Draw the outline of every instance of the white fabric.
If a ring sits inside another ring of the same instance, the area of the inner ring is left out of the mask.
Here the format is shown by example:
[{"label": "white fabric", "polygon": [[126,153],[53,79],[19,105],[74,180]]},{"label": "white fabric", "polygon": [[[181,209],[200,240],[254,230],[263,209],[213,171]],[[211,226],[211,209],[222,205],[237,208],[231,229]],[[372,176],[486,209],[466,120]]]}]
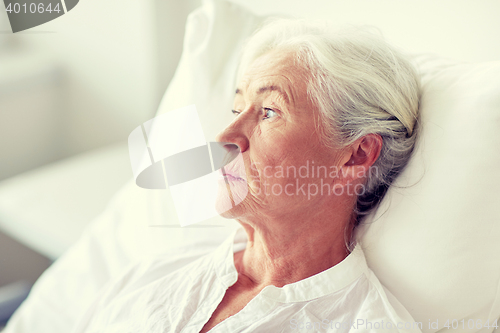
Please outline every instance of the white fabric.
[{"label": "white fabric", "polygon": [[[111,283],[82,319],[74,333],[95,332],[119,333],[130,332],[199,332],[211,316],[224,296],[227,289],[237,281],[239,273],[235,270],[233,253],[245,249],[247,240],[244,229],[240,228],[213,252],[193,262],[192,256],[185,255],[175,260],[158,260],[133,267],[116,282]],[[366,332],[383,330],[389,332],[420,332],[417,325],[406,311],[396,312],[388,300],[382,287],[375,276],[368,268],[361,248],[357,246],[351,254],[337,265],[311,277],[282,287],[267,286],[240,311],[212,328],[210,332],[307,332],[314,328],[318,331],[336,331],[347,332],[352,330]]]},{"label": "white fabric", "polygon": [[110,199],[123,184],[133,177],[128,164],[128,153],[126,143],[102,148],[54,163],[0,182],[0,229],[25,245],[54,260],[63,254],[70,246],[76,242],[87,225],[103,211]]}]

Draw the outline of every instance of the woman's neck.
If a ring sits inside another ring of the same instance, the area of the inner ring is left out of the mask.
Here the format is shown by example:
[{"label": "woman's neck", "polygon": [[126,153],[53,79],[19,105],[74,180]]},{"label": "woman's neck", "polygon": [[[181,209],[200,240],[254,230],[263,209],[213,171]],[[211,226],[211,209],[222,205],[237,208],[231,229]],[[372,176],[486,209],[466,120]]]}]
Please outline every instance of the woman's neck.
[{"label": "woman's neck", "polygon": [[248,237],[247,248],[235,257],[235,265],[241,279],[250,285],[263,288],[268,285],[273,285],[279,287],[296,282],[319,273],[341,262],[349,253],[346,246],[346,239],[351,239],[352,209],[343,214],[325,214],[320,211],[316,214],[311,214],[307,220],[298,216],[292,221],[274,221],[268,220],[263,223],[248,223],[240,221],[246,232]]}]

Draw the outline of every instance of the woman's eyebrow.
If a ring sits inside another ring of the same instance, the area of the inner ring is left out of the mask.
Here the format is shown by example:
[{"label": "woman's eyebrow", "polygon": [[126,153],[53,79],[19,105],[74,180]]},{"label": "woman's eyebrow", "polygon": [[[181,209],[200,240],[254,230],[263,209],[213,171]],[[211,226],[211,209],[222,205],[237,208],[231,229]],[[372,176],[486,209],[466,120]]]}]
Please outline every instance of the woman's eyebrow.
[{"label": "woman's eyebrow", "polygon": [[[287,94],[278,86],[274,85],[269,85],[271,86],[264,86],[260,87],[257,91],[257,94],[261,94],[268,91],[278,91],[283,97],[287,103],[289,103],[289,99]],[[242,94],[242,92],[238,87],[235,92],[235,94]]]}]

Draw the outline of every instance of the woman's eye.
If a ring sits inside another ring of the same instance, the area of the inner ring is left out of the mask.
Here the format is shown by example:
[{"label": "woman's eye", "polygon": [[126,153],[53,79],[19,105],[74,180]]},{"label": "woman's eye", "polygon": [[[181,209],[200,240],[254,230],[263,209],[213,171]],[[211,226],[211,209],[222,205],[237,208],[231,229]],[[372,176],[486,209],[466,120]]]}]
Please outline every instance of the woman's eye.
[{"label": "woman's eye", "polygon": [[238,115],[240,114],[240,111],[234,110],[232,110],[232,113],[237,116]]},{"label": "woman's eye", "polygon": [[267,119],[272,118],[278,115],[275,111],[269,108],[265,108],[263,109],[264,111],[264,118],[262,119]]}]

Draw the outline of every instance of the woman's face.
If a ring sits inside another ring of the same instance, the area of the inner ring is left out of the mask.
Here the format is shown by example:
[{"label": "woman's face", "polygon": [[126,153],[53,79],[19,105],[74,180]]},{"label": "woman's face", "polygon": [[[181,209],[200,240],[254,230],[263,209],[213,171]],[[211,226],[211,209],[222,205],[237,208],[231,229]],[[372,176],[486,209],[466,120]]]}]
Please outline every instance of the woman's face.
[{"label": "woman's face", "polygon": [[[285,51],[273,51],[258,58],[249,68],[238,84],[234,101],[233,111],[235,118],[231,124],[217,136],[217,140],[239,146],[242,156],[229,164],[224,170],[226,176],[220,183],[220,188],[227,188],[230,196],[219,190],[218,203],[218,210],[223,216],[231,218],[243,218],[251,216],[260,216],[277,217],[295,213],[312,204],[330,197],[337,175],[331,171],[336,170],[342,161],[340,150],[329,148],[322,141],[316,126],[320,123],[317,109],[307,96],[307,82],[310,74],[304,69],[294,64],[293,54]],[[230,203],[237,206],[229,210],[220,208]]]}]

